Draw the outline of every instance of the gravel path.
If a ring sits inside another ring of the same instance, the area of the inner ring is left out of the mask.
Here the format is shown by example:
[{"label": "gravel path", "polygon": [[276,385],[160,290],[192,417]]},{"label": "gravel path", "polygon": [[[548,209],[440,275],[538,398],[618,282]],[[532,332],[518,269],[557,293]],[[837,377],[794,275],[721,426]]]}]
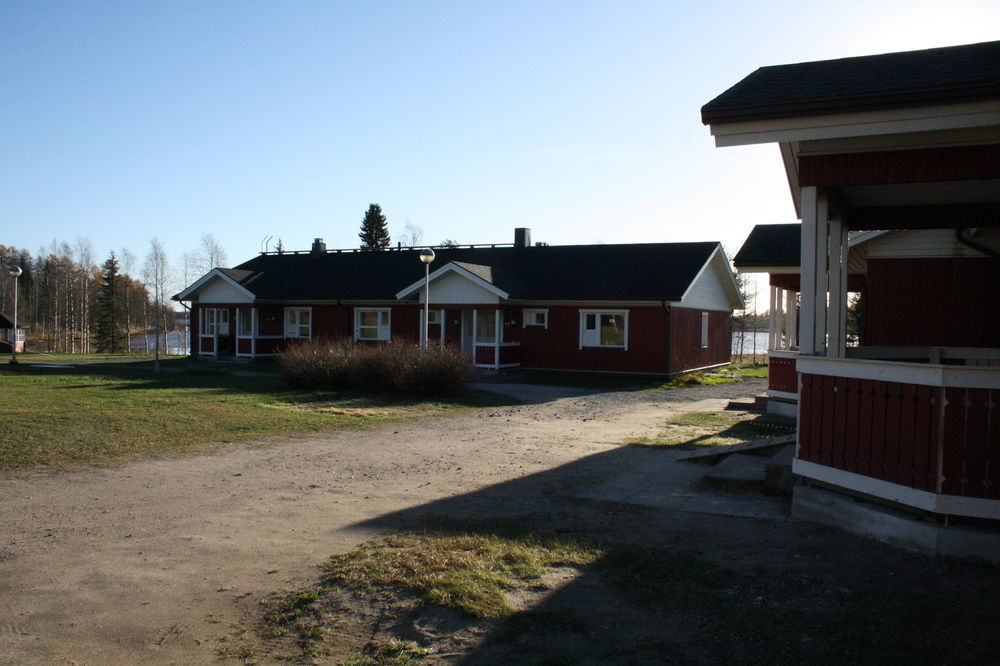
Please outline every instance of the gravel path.
[{"label": "gravel path", "polygon": [[[220,640],[234,632],[259,599],[273,591],[308,579],[317,563],[415,515],[438,512],[512,515],[538,504],[543,494],[568,494],[627,468],[630,462],[619,443],[626,437],[655,434],[669,415],[694,408],[700,402],[749,397],[763,389],[763,379],[740,383],[680,390],[589,394],[357,432],[337,432],[221,446],[208,455],[156,459],[115,467],[59,473],[12,473],[0,477],[0,663],[205,663],[215,659]],[[535,402],[545,398],[540,387],[532,387]]]}]

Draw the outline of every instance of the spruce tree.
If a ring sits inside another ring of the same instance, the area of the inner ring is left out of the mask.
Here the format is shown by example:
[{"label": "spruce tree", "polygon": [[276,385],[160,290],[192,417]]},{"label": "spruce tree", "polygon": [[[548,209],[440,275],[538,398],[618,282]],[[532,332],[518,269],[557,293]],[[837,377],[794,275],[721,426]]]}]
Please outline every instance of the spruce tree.
[{"label": "spruce tree", "polygon": [[119,315],[122,305],[119,284],[119,264],[113,250],[102,266],[97,301],[97,326],[95,343],[98,352],[116,353],[120,351],[122,339],[121,319]]},{"label": "spruce tree", "polygon": [[370,250],[379,250],[387,248],[390,243],[390,238],[387,223],[387,219],[379,205],[372,203],[364,215],[359,236],[361,243],[361,249]]}]

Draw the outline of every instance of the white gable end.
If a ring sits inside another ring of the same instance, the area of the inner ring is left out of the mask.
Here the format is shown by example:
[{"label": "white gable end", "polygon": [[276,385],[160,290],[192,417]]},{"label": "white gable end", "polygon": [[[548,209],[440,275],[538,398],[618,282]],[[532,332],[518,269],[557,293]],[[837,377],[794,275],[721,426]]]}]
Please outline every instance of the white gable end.
[{"label": "white gable end", "polygon": [[[450,272],[432,281],[430,285],[430,299],[432,303],[449,304],[495,304],[499,302],[498,295],[476,284],[469,279],[454,272]],[[419,293],[420,303],[424,301],[424,293],[422,288]]]},{"label": "white gable end", "polygon": [[216,277],[210,281],[198,291],[198,303],[252,303],[253,299],[233,285],[220,278]]},{"label": "white gable end", "polygon": [[705,310],[728,311],[733,310],[733,304],[722,282],[717,268],[713,261],[695,280],[682,300],[678,305],[682,307]]}]

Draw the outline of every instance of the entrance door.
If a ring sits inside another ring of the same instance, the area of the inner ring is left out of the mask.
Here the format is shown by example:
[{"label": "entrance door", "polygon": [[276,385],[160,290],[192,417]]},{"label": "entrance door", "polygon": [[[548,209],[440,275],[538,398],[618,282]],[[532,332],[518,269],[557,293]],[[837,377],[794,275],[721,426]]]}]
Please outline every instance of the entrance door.
[{"label": "entrance door", "polygon": [[474,358],[474,341],[473,311],[465,309],[462,313],[461,342],[461,348],[463,353],[469,357]]}]

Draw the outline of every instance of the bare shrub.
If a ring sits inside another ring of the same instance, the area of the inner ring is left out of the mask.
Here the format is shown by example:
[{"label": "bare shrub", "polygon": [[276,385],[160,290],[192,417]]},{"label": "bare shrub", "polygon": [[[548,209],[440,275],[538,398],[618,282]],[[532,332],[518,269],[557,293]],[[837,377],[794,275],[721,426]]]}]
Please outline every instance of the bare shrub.
[{"label": "bare shrub", "polygon": [[459,391],[471,375],[473,363],[456,348],[431,346],[423,354],[417,345],[410,342],[366,343],[340,339],[306,341],[290,344],[279,357],[279,368],[287,383],[300,388],[336,390],[355,389],[372,392],[398,392],[422,395],[452,395]]}]

